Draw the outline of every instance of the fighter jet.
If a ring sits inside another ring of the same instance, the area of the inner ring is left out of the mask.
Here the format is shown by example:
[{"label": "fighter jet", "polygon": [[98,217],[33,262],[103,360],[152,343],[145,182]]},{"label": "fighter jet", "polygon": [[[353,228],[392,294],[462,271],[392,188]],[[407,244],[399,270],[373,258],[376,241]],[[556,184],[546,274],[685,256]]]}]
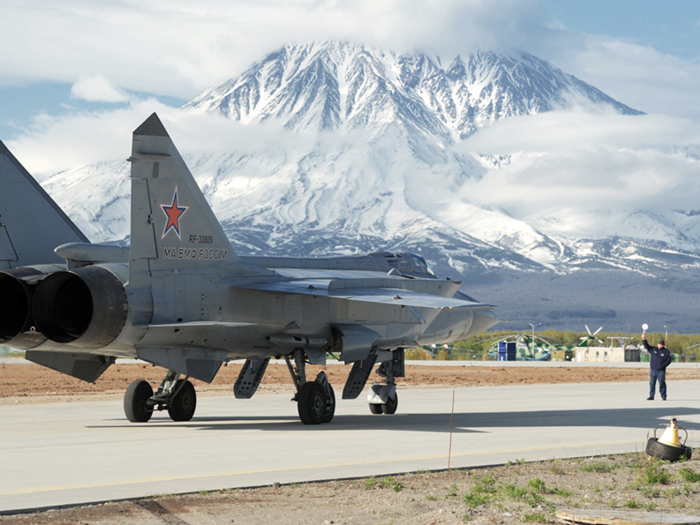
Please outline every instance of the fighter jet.
[{"label": "fighter jet", "polygon": [[235,251],[156,113],[134,131],[131,158],[131,246],[128,252],[122,247],[90,244],[83,238],[57,246],[55,252],[67,262],[63,268],[34,265],[0,271],[0,343],[26,350],[26,359],[93,383],[118,357],[138,358],[168,370],[156,392],[146,380],[133,381],[124,396],[124,410],[129,422],[148,422],[155,410],[167,410],[173,421],[190,421],[196,410],[196,393],[189,377],[211,382],[224,362],[246,359],[233,390],[236,398],[252,398],[272,357],[285,359],[293,382],[300,420],[308,426],[332,421],[336,405],[335,392],[322,371],[312,381],[306,377],[306,364],[325,364],[328,354],[352,366],[341,397],[353,400],[362,392],[375,365],[383,382],[373,385],[368,395],[369,410],[376,414],[394,414],[398,404],[395,378],[404,376],[404,349],[409,346],[452,342],[486,330],[498,321],[490,304],[479,303],[458,291],[461,282],[437,278],[422,257],[412,254],[375,253],[366,256],[319,259],[240,257]]}]

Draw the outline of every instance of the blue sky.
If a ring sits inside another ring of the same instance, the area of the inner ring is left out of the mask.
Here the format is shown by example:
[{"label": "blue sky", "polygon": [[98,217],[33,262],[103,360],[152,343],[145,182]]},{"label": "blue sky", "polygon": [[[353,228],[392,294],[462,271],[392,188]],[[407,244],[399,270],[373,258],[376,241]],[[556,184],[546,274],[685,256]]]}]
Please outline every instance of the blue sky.
[{"label": "blue sky", "polygon": [[0,100],[0,137],[39,178],[73,166],[113,157],[128,148],[130,131],[152,111],[177,107],[212,85],[237,75],[262,56],[288,42],[334,38],[354,40],[399,52],[421,49],[447,57],[464,54],[477,47],[499,51],[524,50],[545,59],[630,106],[650,113],[700,121],[700,2],[693,0],[660,2],[649,0],[358,0],[204,0],[194,3],[189,0],[120,0],[97,2],[90,0],[4,0],[0,10]]},{"label": "blue sky", "polygon": [[670,0],[666,2],[658,2],[642,0],[547,0],[543,4],[543,11],[549,16],[560,22],[570,30],[591,34],[605,35],[625,40],[639,45],[651,47],[660,52],[690,60],[700,58],[700,4],[694,0]]}]

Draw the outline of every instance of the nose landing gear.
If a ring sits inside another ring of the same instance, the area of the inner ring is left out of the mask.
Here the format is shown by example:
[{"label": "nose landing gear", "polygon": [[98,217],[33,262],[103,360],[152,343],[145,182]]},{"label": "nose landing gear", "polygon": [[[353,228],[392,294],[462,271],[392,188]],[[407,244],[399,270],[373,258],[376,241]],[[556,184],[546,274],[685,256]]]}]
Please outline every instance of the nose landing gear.
[{"label": "nose landing gear", "polygon": [[376,372],[379,375],[384,378],[385,384],[376,384],[372,386],[367,398],[371,414],[377,415],[382,414],[391,415],[395,414],[398,406],[398,394],[397,396],[395,377],[405,377],[405,369],[404,350],[401,348],[396,350],[392,351],[391,359],[381,363]]}]

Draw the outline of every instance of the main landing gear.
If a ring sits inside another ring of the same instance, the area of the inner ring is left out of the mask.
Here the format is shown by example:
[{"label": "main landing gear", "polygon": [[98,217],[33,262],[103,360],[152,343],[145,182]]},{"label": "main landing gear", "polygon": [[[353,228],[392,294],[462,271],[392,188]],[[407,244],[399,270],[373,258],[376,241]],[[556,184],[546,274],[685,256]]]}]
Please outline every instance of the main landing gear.
[{"label": "main landing gear", "polygon": [[294,359],[294,366],[289,355],[284,357],[297,391],[292,400],[297,402],[299,418],[304,425],[315,425],[323,423],[329,423],[334,417],[336,403],[333,389],[327,379],[325,372],[321,371],[314,381],[307,381],[305,368],[306,362],[303,350],[297,349],[290,354]]},{"label": "main landing gear", "polygon": [[[124,399],[124,411],[129,422],[148,422],[155,411],[167,410],[173,421],[188,421],[193,417],[196,407],[196,395],[194,387],[187,378],[181,379],[180,373],[169,370],[155,394],[150,384],[143,379],[134,381],[127,389]],[[405,376],[404,356],[403,347],[390,352],[385,351],[381,354],[375,349],[370,352],[366,359],[355,361],[343,391],[343,399],[356,399],[363,390],[376,362],[381,361],[376,372],[384,380],[380,383],[373,385],[367,399],[372,414],[395,414],[398,404],[395,378]],[[297,348],[284,357],[297,392],[291,400],[296,401],[300,420],[304,425],[315,425],[331,422],[334,417],[336,405],[335,393],[325,373],[321,371],[312,382],[306,379],[306,364],[311,362],[303,349]],[[234,393],[237,398],[251,398],[258,388],[270,358],[247,359],[234,386]]]},{"label": "main landing gear", "polygon": [[193,385],[187,378],[181,379],[179,373],[169,370],[155,394],[150,384],[145,380],[137,380],[131,383],[126,391],[124,399],[124,409],[127,419],[131,422],[145,422],[149,421],[154,411],[167,409],[172,421],[189,421],[193,417],[196,407],[196,393]]}]

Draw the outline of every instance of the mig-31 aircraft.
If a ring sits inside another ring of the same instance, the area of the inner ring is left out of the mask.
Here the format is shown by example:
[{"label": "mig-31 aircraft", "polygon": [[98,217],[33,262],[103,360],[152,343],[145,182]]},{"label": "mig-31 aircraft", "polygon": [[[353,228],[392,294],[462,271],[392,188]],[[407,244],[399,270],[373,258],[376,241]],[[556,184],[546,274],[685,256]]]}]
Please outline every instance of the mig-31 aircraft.
[{"label": "mig-31 aircraft", "polygon": [[[131,162],[131,248],[90,243],[39,187],[38,193],[69,227],[54,250],[67,264],[23,262],[16,252],[7,250],[6,270],[0,271],[0,343],[26,350],[26,359],[92,383],[119,357],[137,358],[168,370],[156,392],[146,380],[133,381],[124,396],[124,409],[129,422],[148,422],[154,411],[166,409],[174,421],[190,421],[196,409],[196,394],[189,377],[211,382],[224,362],[246,359],[233,390],[236,398],[250,398],[256,392],[271,358],[285,358],[295,388],[299,417],[305,425],[331,422],[336,406],[335,394],[323,370],[313,380],[306,378],[306,364],[325,364],[329,354],[352,366],[341,397],[354,400],[362,391],[375,365],[384,382],[373,385],[367,399],[372,414],[394,414],[398,405],[395,378],[404,376],[404,348],[412,346],[456,341],[486,330],[498,321],[491,311],[494,306],[477,302],[458,291],[461,282],[437,279],[422,257],[413,254],[374,253],[369,255],[315,259],[238,256],[156,113],[134,131]],[[7,244],[19,237],[31,244],[31,234],[22,223],[6,224]],[[16,162],[4,165],[12,180],[32,177],[12,172],[23,168]],[[0,199],[0,211],[23,204],[5,197]]]}]

